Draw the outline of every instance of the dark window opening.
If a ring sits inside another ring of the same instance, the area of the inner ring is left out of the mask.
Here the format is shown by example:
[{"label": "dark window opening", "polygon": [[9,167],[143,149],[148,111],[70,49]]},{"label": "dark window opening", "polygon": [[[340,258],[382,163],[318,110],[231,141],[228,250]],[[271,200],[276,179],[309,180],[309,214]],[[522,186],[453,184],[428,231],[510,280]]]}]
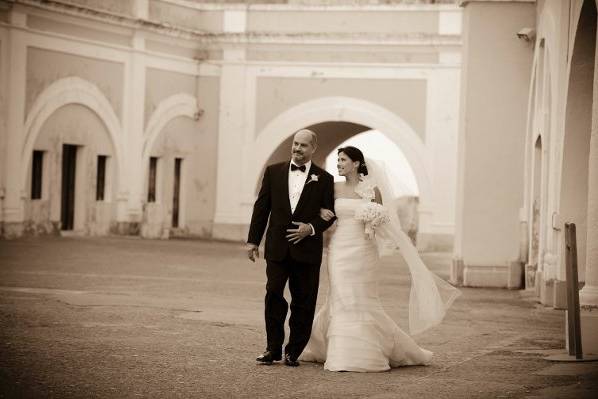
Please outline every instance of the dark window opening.
[{"label": "dark window opening", "polygon": [[173,203],[172,223],[172,227],[177,228],[179,227],[179,217],[180,195],[180,184],[181,170],[182,158],[175,158],[174,182]]},{"label": "dark window opening", "polygon": [[148,202],[156,202],[156,183],[157,167],[158,157],[150,157],[149,170],[148,194]]},{"label": "dark window opening", "polygon": [[31,192],[31,199],[42,199],[42,188],[43,166],[43,159],[44,151],[33,150],[32,167]]},{"label": "dark window opening", "polygon": [[96,193],[96,201],[104,201],[105,196],[106,172],[106,168],[107,156],[103,155],[98,155],[97,160],[97,170]]},{"label": "dark window opening", "polygon": [[75,202],[76,165],[77,157],[77,146],[73,145],[63,144],[62,165],[62,188],[61,211],[61,230],[73,230],[74,226]]}]

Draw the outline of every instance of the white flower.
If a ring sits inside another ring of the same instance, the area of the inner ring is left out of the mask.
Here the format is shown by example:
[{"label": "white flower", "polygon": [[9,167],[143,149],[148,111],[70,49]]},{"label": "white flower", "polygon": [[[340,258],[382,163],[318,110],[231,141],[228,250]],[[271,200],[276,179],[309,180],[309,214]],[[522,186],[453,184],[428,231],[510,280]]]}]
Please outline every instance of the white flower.
[{"label": "white flower", "polygon": [[319,178],[319,176],[315,174],[311,174],[310,177],[309,181],[305,184],[309,184],[311,182],[317,182]]},{"label": "white flower", "polygon": [[354,187],[354,192],[364,199],[371,200],[375,198],[375,184],[368,178],[363,175],[358,184]]}]

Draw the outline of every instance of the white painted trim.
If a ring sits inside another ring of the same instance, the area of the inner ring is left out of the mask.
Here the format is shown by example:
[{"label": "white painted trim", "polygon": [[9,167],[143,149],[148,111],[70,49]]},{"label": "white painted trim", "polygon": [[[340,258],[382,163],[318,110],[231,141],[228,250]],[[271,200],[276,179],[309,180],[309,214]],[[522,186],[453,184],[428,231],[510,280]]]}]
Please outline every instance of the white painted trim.
[{"label": "white painted trim", "polygon": [[346,45],[351,51],[357,46],[408,46],[437,48],[443,46],[462,46],[461,35],[451,35],[429,34],[421,35],[405,34],[351,33],[303,33],[299,35],[279,32],[265,33],[256,33],[252,35],[229,33],[215,34],[211,36],[198,36],[198,40],[205,39],[205,42],[212,42],[216,41],[222,44],[240,45],[271,44],[321,45]]},{"label": "white painted trim", "polygon": [[149,15],[149,0],[134,0],[133,7],[133,16],[138,19],[142,19],[143,20],[148,19]]},{"label": "white painted trim", "polygon": [[462,31],[462,17],[463,15],[461,10],[452,10],[450,11],[445,11],[439,12],[438,21],[438,33],[442,35],[461,35]]},{"label": "white painted trim", "polygon": [[459,7],[464,7],[468,5],[470,4],[468,3],[536,3],[536,0],[461,0],[457,3]]},{"label": "white painted trim", "polygon": [[258,66],[251,66],[250,70],[257,77],[305,77],[323,79],[323,78],[372,79],[428,79],[431,75],[432,71],[411,66],[407,67],[392,67],[384,65],[374,65],[370,64],[354,65],[322,64],[290,64],[286,65],[274,64],[269,64]]},{"label": "white painted trim", "polygon": [[[253,144],[245,176],[254,189],[259,184],[260,172],[270,156],[284,140],[288,138],[289,134],[307,126],[322,122],[333,121],[350,122],[363,125],[383,132],[400,147],[411,166],[417,181],[420,194],[420,207],[424,210],[433,199],[430,174],[426,167],[426,148],[419,136],[409,124],[396,114],[378,105],[360,99],[348,97],[324,97],[299,104],[285,111],[269,123],[259,134]],[[243,200],[249,203],[253,201],[254,190],[247,190],[248,197]]]},{"label": "white painted trim", "polygon": [[241,33],[246,31],[247,19],[247,14],[245,10],[225,10],[223,18],[223,28],[224,32],[237,33]]},{"label": "white painted trim", "polygon": [[115,157],[118,180],[118,185],[124,184],[123,159],[121,148],[122,129],[120,122],[107,98],[94,84],[77,77],[68,77],[56,81],[46,88],[35,100],[25,121],[24,129],[25,135],[21,155],[21,186],[22,190],[26,189],[28,165],[31,159],[33,147],[46,120],[57,110],[63,106],[70,104],[80,104],[87,107],[98,116],[105,126],[112,142]]},{"label": "white painted trim", "polygon": [[[247,66],[251,68],[256,68],[258,76],[296,76],[307,68],[318,68],[314,73],[320,73],[333,70],[342,71],[346,74],[358,73],[353,71],[364,71],[370,75],[375,75],[399,77],[426,73],[438,69],[462,69],[462,62],[425,64],[417,63],[347,63],[311,62],[295,62],[289,61],[285,62],[253,61],[238,62],[228,61],[212,60],[209,64],[218,65],[232,65],[237,64]],[[312,72],[310,69],[309,73],[311,77]],[[287,75],[279,75],[285,73]]]},{"label": "white painted trim", "polygon": [[[129,59],[131,51],[135,51],[146,56],[146,63],[150,66],[170,71],[179,72],[188,74],[199,75],[200,63],[196,60],[178,56],[150,51],[135,50],[129,47],[74,37],[57,33],[17,28],[6,25],[0,23],[0,27],[23,30],[27,35],[27,46],[37,48],[91,58],[120,63],[124,63]],[[210,74],[214,74],[219,67],[207,68],[203,67]]]},{"label": "white painted trim", "polygon": [[160,102],[148,121],[144,134],[144,140],[142,152],[142,165],[146,165],[148,161],[154,143],[159,136],[166,124],[174,118],[180,116],[185,116],[193,119],[199,111],[199,105],[196,98],[186,93],[181,93],[169,97]]},{"label": "white painted trim", "polygon": [[433,5],[429,4],[390,4],[386,5],[368,4],[342,5],[308,4],[246,4],[239,1],[239,3],[228,3],[224,4],[218,3],[199,3],[187,0],[153,0],[160,2],[184,7],[197,10],[209,11],[228,10],[270,11],[306,11],[310,12],[333,11],[349,11],[362,12],[366,11],[371,12],[382,11],[413,12],[417,11],[434,12],[450,10],[460,11],[458,5],[446,4]]}]

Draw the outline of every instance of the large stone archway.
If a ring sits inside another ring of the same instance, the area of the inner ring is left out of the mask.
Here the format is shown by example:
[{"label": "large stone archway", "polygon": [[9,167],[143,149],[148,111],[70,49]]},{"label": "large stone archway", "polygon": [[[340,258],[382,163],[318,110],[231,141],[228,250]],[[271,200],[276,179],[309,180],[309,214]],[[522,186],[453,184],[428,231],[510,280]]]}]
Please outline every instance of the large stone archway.
[{"label": "large stone archway", "polygon": [[257,136],[252,159],[252,182],[258,185],[261,171],[272,154],[288,137],[299,129],[325,122],[347,122],[383,132],[403,151],[414,173],[419,187],[422,204],[428,204],[431,200],[431,191],[430,174],[426,167],[425,146],[413,128],[399,116],[378,105],[358,99],[346,97],[328,97],[302,103],[289,109],[270,122]]},{"label": "large stone archway", "polygon": [[25,138],[21,154],[20,180],[21,190],[26,191],[28,166],[31,161],[32,150],[46,120],[58,109],[69,104],[79,104],[88,108],[97,115],[105,126],[110,137],[115,153],[117,175],[118,177],[117,187],[124,182],[123,167],[123,157],[120,142],[122,135],[122,130],[120,122],[108,100],[96,86],[86,80],[76,77],[69,77],[54,82],[41,93],[32,106],[24,125]]},{"label": "large stone archway", "polygon": [[[186,187],[184,182],[177,181],[177,199],[177,208],[176,227],[172,221],[172,206],[166,199],[168,193],[172,196],[172,176],[168,176],[165,170],[167,165],[173,167],[176,155],[181,156],[180,148],[191,147],[183,138],[179,137],[173,141],[174,147],[167,150],[163,148],[159,150],[160,154],[160,165],[155,165],[153,186],[154,194],[154,200],[142,199],[144,212],[141,225],[140,234],[147,238],[162,238],[169,237],[172,232],[185,226],[184,222],[186,213],[185,200]],[[142,162],[143,191],[148,192],[148,178],[150,174],[150,156],[155,156],[156,147],[164,147],[161,141],[173,135],[172,129],[169,134],[167,125],[180,120],[177,118],[186,118],[197,121],[199,115],[198,100],[189,94],[179,93],[162,100],[149,118],[144,134],[141,158]],[[179,167],[179,179],[182,179],[181,174],[183,158],[181,157]],[[191,153],[187,153],[187,158],[193,157]]]},{"label": "large stone archway", "polygon": [[[243,239],[244,233],[251,217],[252,208],[255,197],[255,188],[260,182],[262,170],[271,158],[272,154],[295,132],[299,129],[323,123],[340,122],[364,127],[363,131],[373,129],[384,133],[402,150],[410,165],[415,176],[420,192],[419,220],[420,233],[425,234],[430,232],[434,207],[430,168],[425,145],[413,128],[398,115],[380,106],[367,101],[349,97],[326,97],[305,102],[288,109],[272,120],[244,146],[241,159],[242,167],[237,163],[229,164],[224,162],[220,164],[219,168],[227,169],[234,166],[235,171],[219,170],[219,185],[213,235],[218,238],[235,239]],[[343,140],[339,140],[336,144],[340,144]]]},{"label": "large stone archway", "polygon": [[154,143],[163,130],[167,123],[176,117],[183,116],[194,119],[198,118],[199,112],[199,106],[196,98],[188,94],[182,93],[171,96],[160,102],[158,106],[152,114],[148,121],[144,134],[144,140],[142,152],[142,165],[146,165],[152,148]]}]

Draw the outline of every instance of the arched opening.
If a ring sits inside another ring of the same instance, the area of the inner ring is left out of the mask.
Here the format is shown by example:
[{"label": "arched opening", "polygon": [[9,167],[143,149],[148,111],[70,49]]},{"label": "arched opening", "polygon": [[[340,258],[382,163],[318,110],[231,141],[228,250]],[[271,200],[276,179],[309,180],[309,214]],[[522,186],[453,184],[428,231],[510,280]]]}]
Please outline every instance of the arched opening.
[{"label": "arched opening", "polygon": [[529,253],[530,255],[529,263],[536,270],[538,266],[540,245],[540,222],[541,220],[540,213],[542,202],[542,180],[542,166],[543,162],[542,155],[542,137],[538,136],[534,146],[532,188],[532,207],[530,247]]},{"label": "arched opening", "polygon": [[420,137],[405,121],[395,114],[375,104],[358,99],[347,97],[325,97],[300,104],[287,110],[272,121],[258,134],[249,163],[257,166],[246,174],[251,182],[251,194],[247,201],[251,202],[260,183],[263,170],[267,165],[277,161],[289,159],[290,147],[293,133],[303,128],[312,127],[319,135],[319,149],[314,158],[315,163],[323,165],[327,155],[342,142],[355,135],[370,130],[378,130],[388,136],[403,152],[416,178],[420,196],[420,203],[432,203],[432,189],[429,172],[426,166],[426,148]]},{"label": "arched opening", "polygon": [[[567,99],[564,142],[563,147],[560,194],[560,213],[562,221],[575,223],[577,228],[577,250],[580,281],[585,281],[586,249],[589,154],[592,116],[593,88],[597,17],[596,5],[594,0],[586,0],[582,7],[576,33],[570,67]],[[561,265],[564,265],[565,250],[561,246]]]},{"label": "arched opening", "polygon": [[[23,192],[29,194],[24,203],[25,225],[30,233],[40,233],[65,229],[91,234],[107,234],[115,217],[114,205],[119,185],[123,182],[122,154],[118,145],[121,135],[120,123],[110,103],[99,89],[92,83],[77,77],[59,79],[46,88],[35,100],[25,122],[25,140],[21,154],[21,181]],[[65,152],[71,155],[65,160],[63,156]]]},{"label": "arched opening", "polygon": [[55,232],[59,230],[64,232],[73,231],[80,233],[95,235],[103,235],[108,233],[116,215],[114,199],[117,185],[116,152],[108,131],[101,118],[92,109],[80,104],[72,103],[60,107],[45,119],[32,144],[29,164],[26,169],[26,184],[28,196],[25,202],[25,212],[26,228],[33,234]]},{"label": "arched opening", "polygon": [[[318,148],[314,156],[313,161],[322,167],[325,167],[326,158],[331,151],[338,146],[338,144],[360,133],[370,130],[367,126],[350,122],[338,121],[328,121],[310,125],[305,127],[317,133],[318,137]],[[284,161],[289,160],[290,156],[293,135],[291,134],[273,151],[264,167],[271,164]]]},{"label": "arched opening", "polygon": [[[524,228],[525,233],[521,236],[521,260],[525,262],[524,280],[524,285],[526,289],[534,289],[536,279],[537,261],[532,254],[532,242],[534,218],[534,197],[536,176],[534,174],[534,170],[536,170],[535,157],[536,152],[534,142],[536,124],[535,121],[538,79],[538,58],[536,55],[532,71],[532,76],[529,99],[527,125],[526,156],[526,187],[524,208],[526,213]],[[537,140],[541,140],[540,135]],[[538,48],[541,44],[537,44]]]},{"label": "arched opening", "polygon": [[355,135],[336,146],[329,154],[326,160],[326,170],[334,176],[336,181],[345,181],[337,172],[337,148],[349,145],[359,148],[366,158],[370,158],[384,167],[388,175],[393,192],[391,198],[385,200],[394,209],[398,216],[403,229],[416,245],[419,221],[418,213],[419,197],[419,191],[416,178],[408,161],[400,148],[381,132],[373,130],[369,130]]},{"label": "arched opening", "polygon": [[[437,192],[432,184],[433,162],[431,158],[431,151],[422,140],[424,134],[418,133],[398,115],[374,103],[351,97],[324,97],[301,103],[288,109],[273,119],[255,136],[255,140],[243,151],[242,162],[246,167],[241,172],[240,184],[244,193],[239,211],[244,215],[250,215],[254,199],[260,184],[265,166],[276,161],[289,160],[291,137],[293,133],[303,128],[311,127],[319,131],[319,149],[314,161],[322,166],[327,155],[347,138],[369,130],[376,130],[383,133],[397,146],[402,150],[415,176],[419,193],[418,216],[419,220],[418,235],[418,249],[450,250],[453,243],[454,213],[454,198]],[[222,211],[217,208],[216,217],[216,224],[220,223],[219,217]],[[448,158],[455,156],[450,152],[446,152]],[[454,181],[447,181],[449,189]]]},{"label": "arched opening", "polygon": [[110,103],[99,89],[94,84],[77,77],[71,77],[58,80],[45,89],[37,98],[32,106],[25,122],[25,143],[22,149],[21,179],[23,190],[28,191],[26,186],[28,166],[31,162],[33,146],[46,120],[58,109],[69,104],[80,104],[93,111],[101,120],[109,136],[115,152],[114,169],[116,169],[119,181],[123,181],[122,170],[123,162],[118,140],[122,137],[120,123]]},{"label": "arched opening", "polygon": [[[396,195],[392,200],[393,205],[400,218],[402,226],[415,243],[418,231],[418,217],[419,189],[416,177],[411,166],[400,148],[382,132],[376,131],[365,125],[340,121],[326,121],[304,127],[318,133],[318,149],[314,155],[313,162],[326,169],[334,176],[336,181],[340,180],[336,171],[336,149],[343,145],[354,145],[361,149],[366,157],[385,162],[385,166],[391,171],[390,176],[398,178],[394,186]],[[278,162],[289,161],[293,136],[291,133],[272,153],[263,167]],[[255,187],[256,195],[259,188],[259,182]],[[401,172],[391,173],[394,169]],[[405,176],[402,181],[399,176]],[[379,140],[383,137],[384,141]]]},{"label": "arched opening", "polygon": [[188,235],[194,221],[200,220],[205,210],[200,206],[195,206],[202,202],[199,191],[194,188],[191,171],[202,170],[203,165],[200,155],[201,138],[197,133],[197,121],[189,115],[180,113],[163,123],[160,131],[151,136],[151,141],[147,142],[143,157],[145,174],[143,206],[143,219],[141,227],[141,236],[148,238],[166,238],[179,235]]}]

